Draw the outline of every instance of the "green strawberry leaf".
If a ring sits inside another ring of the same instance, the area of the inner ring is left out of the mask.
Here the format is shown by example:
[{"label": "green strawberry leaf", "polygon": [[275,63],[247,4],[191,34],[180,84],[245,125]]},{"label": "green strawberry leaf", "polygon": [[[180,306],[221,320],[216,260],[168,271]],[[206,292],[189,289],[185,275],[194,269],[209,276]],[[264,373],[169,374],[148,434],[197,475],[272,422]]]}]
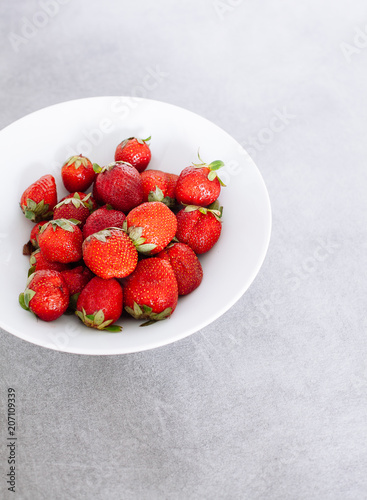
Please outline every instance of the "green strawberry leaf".
[{"label": "green strawberry leaf", "polygon": [[199,209],[201,207],[199,207],[195,205],[187,205],[185,208],[185,212],[191,212]]},{"label": "green strawberry leaf", "polygon": [[125,306],[125,309],[127,313],[136,319],[135,316],[134,310],[128,306]]},{"label": "green strawberry leaf", "polygon": [[36,293],[35,291],[28,288],[27,287],[24,293],[24,303],[27,309],[28,307],[29,309],[29,303],[33,297],[34,297]]},{"label": "green strawberry leaf", "polygon": [[81,156],[83,155],[75,155],[73,156],[72,156],[66,161],[65,166],[69,166],[73,164],[74,164],[75,169],[78,169],[81,165],[86,166],[87,166],[89,162],[88,158],[84,157]]},{"label": "green strawberry leaf", "polygon": [[207,166],[211,169],[210,170],[214,171],[219,169],[223,167],[224,166],[224,162],[219,160],[217,160],[212,162]]},{"label": "green strawberry leaf", "polygon": [[21,307],[25,310],[29,311],[29,307],[26,305],[25,300],[24,293],[20,293],[19,298],[19,303]]},{"label": "green strawberry leaf", "polygon": [[215,201],[206,207],[210,210],[219,210],[223,207],[221,207],[219,202],[218,199],[216,200]]},{"label": "green strawberry leaf", "polygon": [[128,306],[125,306],[125,310],[132,316],[136,319],[139,319],[150,318],[152,313],[152,309],[150,306],[144,305],[140,305],[135,302],[134,301],[133,309]]},{"label": "green strawberry leaf", "polygon": [[22,207],[23,210],[26,217],[34,222],[39,222],[48,218],[52,216],[52,212],[48,212],[49,205],[45,203],[43,199],[37,204],[34,200],[27,198],[27,205]]},{"label": "green strawberry leaf", "polygon": [[175,198],[172,198],[168,196],[166,196],[161,200],[167,207],[171,208],[175,206],[176,205],[176,201]]},{"label": "green strawberry leaf", "polygon": [[111,237],[111,233],[109,230],[105,229],[95,233],[94,233],[87,238],[88,240],[94,238],[102,242],[106,242],[107,240],[107,238]]},{"label": "green strawberry leaf", "polygon": [[31,282],[34,276],[34,273],[33,273],[29,275],[27,279],[26,286],[28,289],[28,286]]},{"label": "green strawberry leaf", "polygon": [[35,266],[31,266],[28,271],[28,277],[36,271],[36,267]]},{"label": "green strawberry leaf", "polygon": [[158,246],[154,244],[139,244],[141,245],[137,245],[136,248],[138,251],[139,252],[148,255],[146,254],[150,254],[152,250],[153,250]]},{"label": "green strawberry leaf", "polygon": [[134,241],[134,245],[137,247],[143,245],[145,243],[146,239],[142,237]]},{"label": "green strawberry leaf", "polygon": [[[136,244],[140,244],[140,240],[142,236],[143,231],[143,227],[141,227],[131,226],[128,230],[128,234],[135,244]],[[145,238],[143,242],[142,240],[142,244],[145,240]]]},{"label": "green strawberry leaf", "polygon": [[151,202],[158,201],[162,202],[164,198],[164,194],[162,190],[157,186],[156,187],[155,191],[150,191],[148,195],[148,201]]},{"label": "green strawberry leaf", "polygon": [[223,212],[223,205],[222,207],[217,199],[216,201],[211,204],[207,207],[206,206],[207,211],[208,211],[214,215],[217,220],[220,220],[222,216]]},{"label": "green strawberry leaf", "polygon": [[107,320],[103,322],[97,326],[97,329],[102,330],[103,330],[112,323],[113,323],[113,320],[111,319],[109,320]]},{"label": "green strawberry leaf", "polygon": [[144,315],[148,315],[149,316],[152,312],[152,307],[145,305],[141,306],[143,307],[143,311]]},{"label": "green strawberry leaf", "polygon": [[99,310],[94,313],[94,324],[98,326],[100,326],[103,324],[104,320],[104,314],[103,310]]},{"label": "green strawberry leaf", "polygon": [[[137,142],[142,145],[150,140],[151,140],[151,136],[147,137],[149,138],[143,139],[139,138],[135,138]],[[135,137],[132,137],[127,140],[130,140],[135,139],[133,138]]]},{"label": "green strawberry leaf", "polygon": [[219,182],[222,187],[226,187],[226,183],[225,185],[224,183],[218,175],[217,174],[217,178]]},{"label": "green strawberry leaf", "polygon": [[76,310],[75,312],[76,316],[84,322],[84,315],[82,311]]},{"label": "green strawberry leaf", "polygon": [[151,318],[157,321],[166,319],[167,318],[172,314],[172,308],[170,307],[166,308],[166,309],[159,313],[153,313],[151,316]]},{"label": "green strawberry leaf", "polygon": [[120,332],[122,329],[123,328],[119,325],[112,325],[104,327],[104,330],[109,332],[116,333]]},{"label": "green strawberry leaf", "polygon": [[27,201],[27,208],[32,211],[35,211],[37,208],[37,203],[33,200],[28,198]]},{"label": "green strawberry leaf", "polygon": [[30,220],[34,220],[35,216],[34,217],[34,212],[26,209],[25,208],[24,213],[25,217]]},{"label": "green strawberry leaf", "polygon": [[151,325],[157,322],[156,320],[148,320],[148,321],[143,323],[139,325],[139,327],[143,327]]},{"label": "green strawberry leaf", "polygon": [[42,226],[39,232],[39,234],[42,234],[49,225],[51,222],[51,221],[47,223]]},{"label": "green strawberry leaf", "polygon": [[216,172],[213,170],[209,172],[208,177],[207,177],[209,181],[213,181],[217,176]]},{"label": "green strawberry leaf", "polygon": [[37,205],[35,209],[35,213],[40,215],[41,214],[46,210],[47,210],[48,206],[49,205],[45,205],[45,203],[43,199],[37,204]]},{"label": "green strawberry leaf", "polygon": [[139,305],[135,302],[134,303],[133,308],[134,306],[133,312],[135,315],[139,317],[140,316],[144,313],[143,312]]},{"label": "green strawberry leaf", "polygon": [[200,155],[200,148],[198,148],[198,150],[197,154],[199,161],[200,159],[201,165],[201,166],[205,165],[205,163],[202,159]]},{"label": "green strawberry leaf", "polygon": [[73,310],[74,312],[76,309],[77,301],[80,294],[81,293],[76,293],[72,295],[71,294],[69,301],[69,308]]},{"label": "green strawberry leaf", "polygon": [[74,207],[78,209],[81,205],[82,203],[80,199],[79,197],[79,199],[75,197],[74,198],[70,198],[71,202],[74,206]]},{"label": "green strawberry leaf", "polygon": [[72,156],[66,161],[65,166],[69,166],[71,165],[75,162],[76,156]]}]

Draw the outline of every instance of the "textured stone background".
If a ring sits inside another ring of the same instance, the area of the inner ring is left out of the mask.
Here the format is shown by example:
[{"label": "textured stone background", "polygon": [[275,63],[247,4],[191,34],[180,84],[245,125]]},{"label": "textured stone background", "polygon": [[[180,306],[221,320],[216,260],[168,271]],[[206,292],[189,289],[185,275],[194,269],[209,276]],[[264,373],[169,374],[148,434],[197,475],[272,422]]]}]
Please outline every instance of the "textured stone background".
[{"label": "textured stone background", "polygon": [[[18,402],[17,494],[12,496],[6,489],[6,421],[0,423],[0,497],[30,500],[57,499],[305,499],[367,499],[367,439],[366,302],[367,236],[366,225],[367,11],[363,0],[281,0],[214,0],[171,2],[167,0],[130,2],[86,0],[21,0],[0,3],[0,124],[2,128],[26,114],[52,104],[79,97],[138,94],[149,70],[166,73],[144,96],[182,106],[208,118],[234,136],[251,153],[267,184],[273,208],[273,232],[267,259],[252,287],[224,316],[206,328],[180,342],[148,352],[100,358],[63,354],[32,345],[0,330],[0,413],[5,415],[7,386],[16,387]],[[286,113],[283,127],[273,128],[278,113]],[[11,165],[1,165],[3,176]]]}]

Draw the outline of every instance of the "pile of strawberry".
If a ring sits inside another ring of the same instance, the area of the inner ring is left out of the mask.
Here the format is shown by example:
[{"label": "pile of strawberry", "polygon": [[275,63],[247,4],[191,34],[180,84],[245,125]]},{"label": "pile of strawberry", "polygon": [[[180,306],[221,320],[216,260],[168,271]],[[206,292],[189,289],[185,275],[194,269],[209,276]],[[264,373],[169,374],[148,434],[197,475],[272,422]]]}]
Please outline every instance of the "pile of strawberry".
[{"label": "pile of strawberry", "polygon": [[33,222],[29,242],[24,246],[23,253],[30,256],[30,267],[25,291],[19,295],[20,305],[45,321],[55,320],[65,313],[75,313],[86,326],[101,330],[120,331],[121,327],[115,323],[124,313],[143,321],[142,325],[169,318],[175,309],[180,296],[189,294],[199,286],[203,277],[203,270],[197,255],[209,251],[220,238],[222,209],[218,202],[222,184],[216,172],[224,165],[220,160],[206,165],[202,160],[183,169],[179,175],[151,169],[146,170],[151,158],[149,139],[143,140],[132,137],[121,142],[116,149],[114,162],[102,168],[82,155],[70,157],[61,168],[61,178],[66,189],[70,194],[58,201],[55,179],[52,175],[44,175],[25,190],[21,197],[20,206],[26,218]]}]

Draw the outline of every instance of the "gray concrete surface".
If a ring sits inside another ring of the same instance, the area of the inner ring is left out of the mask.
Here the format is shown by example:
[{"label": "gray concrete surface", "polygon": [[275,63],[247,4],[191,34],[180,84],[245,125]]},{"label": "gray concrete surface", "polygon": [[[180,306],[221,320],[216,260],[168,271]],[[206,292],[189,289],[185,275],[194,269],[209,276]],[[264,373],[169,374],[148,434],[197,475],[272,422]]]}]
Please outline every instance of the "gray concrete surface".
[{"label": "gray concrete surface", "polygon": [[[252,287],[223,317],[204,329],[177,343],[148,352],[122,356],[88,357],[58,353],[25,342],[0,330],[0,411],[5,417],[8,386],[17,390],[17,423],[16,494],[7,491],[8,453],[6,419],[0,421],[0,497],[27,500],[62,499],[223,499],[342,500],[367,498],[367,371],[366,312],[367,226],[366,122],[367,114],[367,10],[363,0],[333,0],[296,2],[289,0],[227,0],[134,2],[65,0],[21,1],[0,3],[0,128],[41,107],[75,98],[103,95],[134,95],[150,69],[166,74],[144,96],[183,106],[219,124],[248,149],[260,169],[269,190],[273,212],[273,232],[267,259]],[[283,127],[274,127],[276,113],[286,113]],[[10,166],[1,164],[3,176]]]}]

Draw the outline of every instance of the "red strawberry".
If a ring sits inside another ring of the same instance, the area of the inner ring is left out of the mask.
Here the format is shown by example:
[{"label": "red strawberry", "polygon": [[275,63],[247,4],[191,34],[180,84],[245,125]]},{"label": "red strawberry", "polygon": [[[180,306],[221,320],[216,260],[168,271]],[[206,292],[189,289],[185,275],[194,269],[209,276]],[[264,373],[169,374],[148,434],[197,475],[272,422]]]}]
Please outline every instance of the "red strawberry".
[{"label": "red strawberry", "polygon": [[151,153],[148,142],[152,138],[150,137],[144,140],[133,137],[131,137],[121,142],[117,147],[115,153],[115,161],[121,161],[130,163],[133,166],[140,172],[144,171],[147,167],[151,159]]},{"label": "red strawberry", "polygon": [[65,270],[70,269],[70,264],[63,263],[59,262],[52,262],[46,259],[40,249],[36,249],[31,255],[30,258],[31,272],[42,270],[53,270],[61,272]]},{"label": "red strawberry", "polygon": [[30,234],[30,238],[28,242],[23,246],[23,255],[31,255],[33,251],[39,248],[38,239],[38,235],[43,225],[44,225],[50,221],[46,220],[35,224],[32,229]]},{"label": "red strawberry", "polygon": [[45,225],[48,221],[46,220],[44,221],[39,221],[41,222],[35,224],[32,229],[30,235],[30,241],[34,249],[35,249],[39,248],[38,240],[38,236],[41,229],[43,225]]},{"label": "red strawberry", "polygon": [[143,190],[144,196],[143,201],[145,202],[149,201],[149,195],[151,192],[154,193],[158,187],[162,192],[167,190],[167,173],[160,170],[153,169],[149,169],[142,172],[141,177],[143,185]]},{"label": "red strawberry", "polygon": [[178,225],[176,235],[177,238],[180,242],[188,244],[196,254],[201,254],[206,252],[211,249],[218,240],[221,233],[221,223],[220,218],[222,213],[222,209],[212,208],[214,209],[192,206],[187,206],[186,208],[179,211],[177,215],[177,221]]},{"label": "red strawberry", "polygon": [[82,199],[77,191],[70,197],[65,198],[61,201],[54,207],[53,219],[66,219],[74,221],[79,221],[79,227],[82,228],[85,222],[90,214],[89,202],[90,194],[86,195]]},{"label": "red strawberry", "polygon": [[123,306],[123,293],[120,283],[115,279],[103,279],[99,277],[93,277],[81,292],[77,301],[76,310],[76,314],[83,322],[86,326],[100,330],[105,330],[113,332],[121,331],[121,327],[117,325],[111,325],[121,317]]},{"label": "red strawberry", "polygon": [[170,241],[174,238],[177,227],[177,223],[176,216],[166,205],[161,202],[145,202],[140,205],[129,212],[126,219],[126,225],[128,234],[133,241],[138,251],[147,255],[152,255],[157,253],[167,246]]},{"label": "red strawberry", "polygon": [[83,257],[85,263],[93,273],[100,277],[105,279],[114,278],[122,278],[130,274],[135,269],[138,259],[138,253],[131,240],[123,229],[116,228],[109,228],[90,235],[83,241]]},{"label": "red strawberry", "polygon": [[25,309],[31,311],[41,319],[45,321],[53,321],[62,315],[67,309],[69,302],[69,291],[60,273],[52,270],[40,270],[30,275],[28,279],[25,291],[19,295],[19,304]]},{"label": "red strawberry", "polygon": [[200,262],[193,250],[187,245],[183,243],[172,243],[159,253],[158,252],[157,257],[167,260],[171,265],[175,274],[178,286],[178,295],[187,295],[197,288],[201,283],[203,276],[203,270]]},{"label": "red strawberry", "polygon": [[26,217],[32,221],[37,222],[51,218],[53,209],[57,202],[57,193],[55,180],[53,176],[48,174],[41,177],[24,191],[21,197],[20,204],[22,210]]},{"label": "red strawberry", "polygon": [[[98,174],[97,173],[96,179],[93,185],[93,192],[92,190],[93,197],[99,207],[100,206],[105,205],[101,195],[99,194],[99,190],[97,182],[96,182],[98,178]],[[100,173],[99,171],[98,173]],[[102,169],[101,170],[102,172]]]},{"label": "red strawberry", "polygon": [[61,274],[69,290],[70,295],[79,294],[83,290],[86,285],[94,276],[92,272],[84,265],[81,265],[74,268],[61,271]]},{"label": "red strawberry", "polygon": [[98,204],[96,200],[91,196],[91,192],[87,194],[83,192],[77,191],[78,192],[73,192],[66,196],[61,199],[60,202],[70,198],[79,198],[83,200],[83,202],[91,212],[98,208]]},{"label": "red strawberry", "polygon": [[141,177],[143,185],[143,189],[144,195],[143,200],[144,202],[151,201],[160,201],[164,203],[168,206],[175,206],[175,187],[178,176],[175,174],[171,174],[158,170],[150,169],[141,173]]},{"label": "red strawberry", "polygon": [[[208,165],[204,163],[197,164],[184,168],[177,179],[176,188],[176,198],[179,203],[186,205],[208,206],[218,198],[221,190],[221,185],[224,185],[217,176],[217,170],[225,164],[221,161],[214,161]],[[198,158],[202,161],[200,157]]]},{"label": "red strawberry", "polygon": [[148,258],[140,261],[132,274],[126,278],[123,286],[124,294],[124,302],[125,310],[132,316],[137,319],[147,319],[151,321],[163,320],[169,317],[174,311],[176,307],[178,298],[178,292],[177,283],[174,272],[170,264],[163,259],[153,258]]},{"label": "red strawberry", "polygon": [[39,235],[39,246],[45,258],[49,261],[67,263],[80,261],[82,257],[82,246],[83,238],[81,230],[71,221],[64,219],[56,219],[43,226]]},{"label": "red strawberry", "polygon": [[94,181],[96,174],[94,170],[93,165],[90,160],[82,155],[70,157],[61,168],[61,176],[65,187],[69,192],[84,191],[89,188]]},{"label": "red strawberry", "polygon": [[115,227],[122,228],[125,220],[126,216],[123,212],[116,210],[112,209],[112,207],[106,205],[98,209],[91,214],[88,218],[83,228],[83,239],[87,238],[88,236],[101,230],[105,229],[109,227]]},{"label": "red strawberry", "polygon": [[94,185],[93,194],[100,203],[111,205],[115,209],[123,212],[127,212],[141,203],[143,199],[143,191],[141,178],[137,170],[128,163],[120,162],[115,162],[101,169],[96,178]]},{"label": "red strawberry", "polygon": [[174,201],[176,197],[175,193],[177,182],[179,176],[175,174],[171,173],[167,173],[167,177],[168,183],[167,192],[166,196],[171,199],[174,199]]}]

